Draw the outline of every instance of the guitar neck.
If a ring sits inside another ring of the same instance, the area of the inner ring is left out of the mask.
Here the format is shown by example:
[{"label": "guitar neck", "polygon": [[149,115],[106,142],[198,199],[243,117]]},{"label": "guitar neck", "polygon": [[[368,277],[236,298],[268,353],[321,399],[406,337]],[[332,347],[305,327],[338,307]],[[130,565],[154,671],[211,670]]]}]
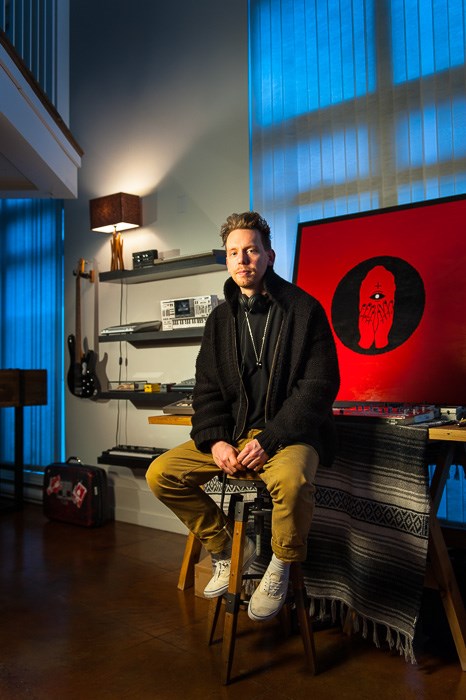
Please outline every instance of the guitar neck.
[{"label": "guitar neck", "polygon": [[75,350],[76,354],[76,358],[80,360],[83,356],[81,328],[81,300],[80,283],[82,272],[82,265],[84,261],[80,261],[76,275],[75,292],[76,296],[75,303],[75,338],[76,346]]}]

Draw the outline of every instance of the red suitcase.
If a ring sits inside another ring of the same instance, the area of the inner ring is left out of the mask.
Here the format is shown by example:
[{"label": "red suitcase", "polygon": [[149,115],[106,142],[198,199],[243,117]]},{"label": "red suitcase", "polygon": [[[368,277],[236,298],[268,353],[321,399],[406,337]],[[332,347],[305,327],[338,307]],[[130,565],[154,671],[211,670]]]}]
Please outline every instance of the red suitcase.
[{"label": "red suitcase", "polygon": [[45,468],[44,474],[43,497],[43,512],[48,519],[60,521],[85,527],[98,527],[112,518],[109,495],[107,475],[105,469],[82,464],[79,459],[72,457],[65,462],[53,463]]}]

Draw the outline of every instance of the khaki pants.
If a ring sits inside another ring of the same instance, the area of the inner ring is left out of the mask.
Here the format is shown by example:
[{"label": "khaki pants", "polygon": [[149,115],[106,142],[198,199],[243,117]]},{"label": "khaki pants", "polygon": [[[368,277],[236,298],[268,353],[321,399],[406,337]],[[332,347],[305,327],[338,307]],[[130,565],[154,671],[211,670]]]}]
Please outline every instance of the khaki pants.
[{"label": "khaki pants", "polygon": [[[162,454],[153,461],[146,474],[148,485],[156,497],[174,512],[210,553],[221,552],[229,539],[231,526],[225,515],[210,496],[200,487],[214,477],[222,474],[210,454],[201,453],[191,440]],[[288,562],[305,560],[308,534],[313,516],[315,487],[314,481],[318,463],[318,454],[312,446],[300,443],[282,448],[265,464],[260,476],[271,496],[273,504],[272,517],[272,550],[279,559]],[[237,446],[240,451],[259,431],[251,430],[247,437],[238,442]]]}]

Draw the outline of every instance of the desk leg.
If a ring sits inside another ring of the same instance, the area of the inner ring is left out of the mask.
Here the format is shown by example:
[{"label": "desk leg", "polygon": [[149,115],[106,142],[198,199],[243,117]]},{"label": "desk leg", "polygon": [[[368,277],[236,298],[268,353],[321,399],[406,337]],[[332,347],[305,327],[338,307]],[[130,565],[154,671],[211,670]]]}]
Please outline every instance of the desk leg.
[{"label": "desk leg", "polygon": [[448,476],[450,467],[453,462],[456,444],[451,443],[443,446],[439,453],[436,466],[431,485],[431,503],[429,549],[428,551],[431,562],[430,572],[436,581],[463,672],[466,671],[466,612],[453,569],[440,525],[437,516],[437,512]]},{"label": "desk leg", "polygon": [[437,516],[433,511],[430,517],[430,532],[429,551],[432,567],[432,573],[438,585],[439,591],[459,658],[462,670],[466,672],[466,612],[451,563]]},{"label": "desk leg", "polygon": [[16,508],[19,509],[23,506],[23,482],[24,478],[23,474],[24,462],[24,453],[23,436],[24,430],[23,407],[18,405],[15,409],[15,418],[14,422],[15,426],[14,445],[14,503]]},{"label": "desk leg", "polygon": [[449,443],[439,450],[435,468],[430,487],[431,499],[432,500],[431,507],[432,512],[437,513],[448,477],[450,467],[453,463],[454,456],[456,447],[455,443]]}]

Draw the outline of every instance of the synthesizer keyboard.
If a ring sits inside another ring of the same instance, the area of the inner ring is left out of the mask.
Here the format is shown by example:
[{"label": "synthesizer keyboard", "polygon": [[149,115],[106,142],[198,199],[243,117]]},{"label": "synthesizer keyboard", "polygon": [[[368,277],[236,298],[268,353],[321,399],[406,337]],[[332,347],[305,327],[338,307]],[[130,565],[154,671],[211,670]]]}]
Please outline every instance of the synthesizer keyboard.
[{"label": "synthesizer keyboard", "polygon": [[154,459],[161,454],[167,451],[165,448],[150,447],[144,446],[122,445],[117,445],[112,448],[103,451],[101,456],[97,458],[98,463],[104,464],[108,464],[116,466],[124,466],[132,468],[147,468]]}]

